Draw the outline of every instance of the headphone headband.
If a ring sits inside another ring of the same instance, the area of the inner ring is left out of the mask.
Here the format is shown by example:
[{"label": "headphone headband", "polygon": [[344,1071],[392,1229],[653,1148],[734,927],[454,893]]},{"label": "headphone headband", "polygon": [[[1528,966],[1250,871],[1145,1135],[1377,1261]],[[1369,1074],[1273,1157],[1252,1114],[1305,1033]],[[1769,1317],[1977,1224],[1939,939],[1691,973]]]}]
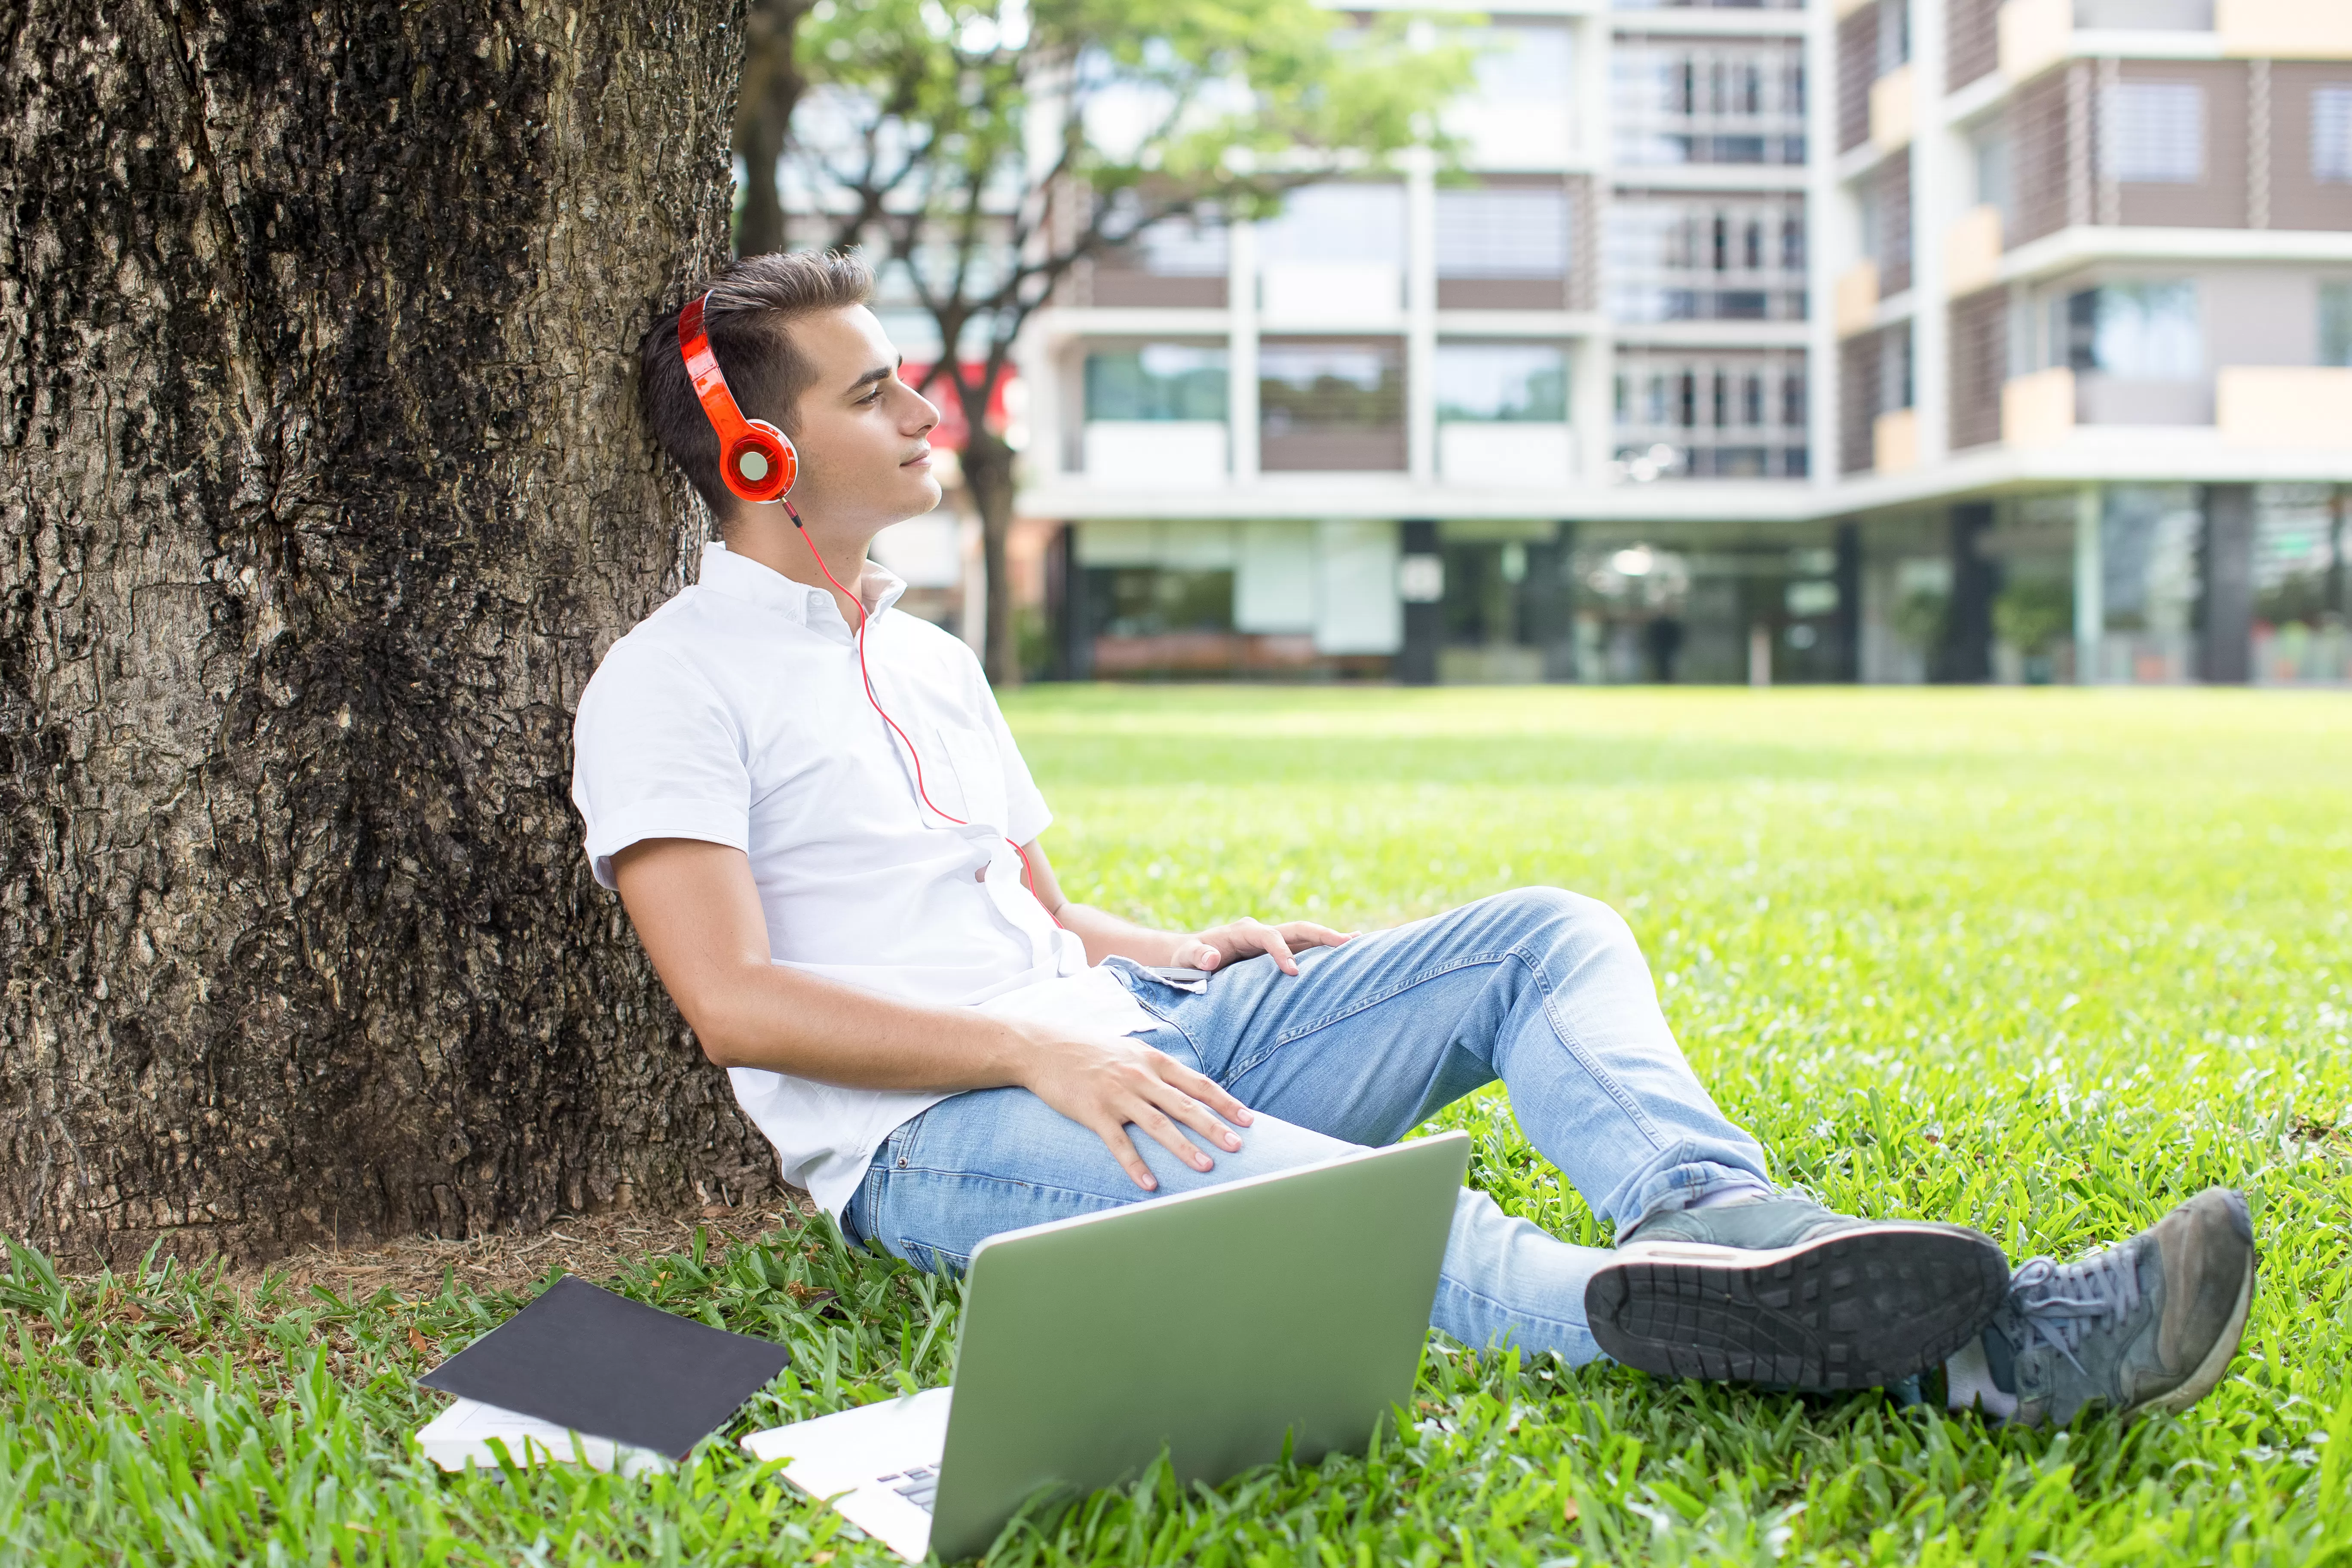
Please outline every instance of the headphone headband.
[{"label": "headphone headband", "polygon": [[677,331],[680,352],[698,398],[719,441],[721,477],[729,490],[744,500],[760,503],[780,500],[797,479],[797,452],[791,441],[778,427],[763,420],[746,420],[733,397],[709,342],[703,321],[709,292],[688,303],[679,313]]}]

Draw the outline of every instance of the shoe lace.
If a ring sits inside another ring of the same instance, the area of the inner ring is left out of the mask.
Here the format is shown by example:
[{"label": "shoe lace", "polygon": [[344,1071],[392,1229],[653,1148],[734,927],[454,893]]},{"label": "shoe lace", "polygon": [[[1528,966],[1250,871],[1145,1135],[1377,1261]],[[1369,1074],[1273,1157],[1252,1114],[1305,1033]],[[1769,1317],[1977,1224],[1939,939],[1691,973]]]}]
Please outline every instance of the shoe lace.
[{"label": "shoe lace", "polygon": [[2031,1258],[2012,1271],[2011,1297],[2023,1337],[2018,1351],[2029,1351],[2037,1341],[2050,1344],[2080,1372],[2088,1373],[2074,1352],[2094,1327],[2119,1321],[2137,1306],[2141,1294],[2136,1257],[2128,1247],[2110,1247],[2072,1265],[2060,1266],[2047,1257]]}]

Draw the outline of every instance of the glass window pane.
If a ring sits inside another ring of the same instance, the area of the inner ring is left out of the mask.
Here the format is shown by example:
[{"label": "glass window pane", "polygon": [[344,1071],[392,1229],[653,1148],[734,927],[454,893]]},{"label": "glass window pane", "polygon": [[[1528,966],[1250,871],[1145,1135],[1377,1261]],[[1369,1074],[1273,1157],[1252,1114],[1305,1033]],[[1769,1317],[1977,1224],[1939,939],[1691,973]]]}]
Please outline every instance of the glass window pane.
[{"label": "glass window pane", "polygon": [[1558,102],[1567,99],[1571,84],[1571,37],[1565,26],[1507,25],[1477,29],[1465,40],[1480,52],[1475,64],[1477,96],[1488,102]]},{"label": "glass window pane", "polygon": [[2319,363],[2331,366],[2352,366],[2352,282],[2324,282],[2319,289]]},{"label": "glass window pane", "polygon": [[1402,268],[1405,260],[1405,193],[1400,184],[1347,182],[1302,186],[1287,195],[1282,213],[1259,226],[1261,258],[1274,262],[1384,262]]},{"label": "glass window pane", "polygon": [[1612,53],[1612,116],[1618,162],[1624,164],[1718,163],[1796,164],[1804,162],[1804,95],[1801,46],[1793,42],[1693,40],[1627,37]]},{"label": "glass window pane", "polygon": [[1403,417],[1402,353],[1392,344],[1267,342],[1260,352],[1260,397],[1264,424],[1275,435],[1300,429],[1396,426]]},{"label": "glass window pane", "polygon": [[1228,236],[1225,225],[1214,219],[1181,214],[1163,220],[1142,231],[1132,247],[1146,271],[1154,275],[1169,277],[1223,277],[1228,272]]},{"label": "glass window pane", "polygon": [[1566,275],[1570,249],[1569,206],[1564,187],[1539,187],[1439,190],[1435,202],[1435,246],[1437,275],[1442,278],[1553,278]]},{"label": "glass window pane", "polygon": [[1439,344],[1435,355],[1434,378],[1437,417],[1443,421],[1488,422],[1517,421],[1560,423],[1567,419],[1567,363],[1564,351],[1555,346],[1533,344]]},{"label": "glass window pane", "polygon": [[2074,370],[2139,379],[2191,379],[2202,374],[2204,359],[2196,289],[2193,281],[2113,283],[2067,295],[2063,304],[2063,362]]},{"label": "glass window pane", "polygon": [[1091,420],[1224,420],[1227,409],[1227,359],[1223,348],[1176,344],[1150,344],[1138,349],[1091,353],[1085,363],[1086,416]]},{"label": "glass window pane", "polygon": [[2204,171],[2204,95],[2201,87],[2192,83],[2132,81],[2110,84],[2101,94],[2099,132],[2102,174],[2121,182],[2192,184],[2202,181]]},{"label": "glass window pane", "polygon": [[1684,196],[1630,192],[1611,202],[1604,239],[1605,309],[1615,321],[1634,322],[1678,320],[1803,320],[1807,310],[1802,199],[1779,196]]},{"label": "glass window pane", "polygon": [[2313,90],[2311,105],[2311,170],[2314,180],[2323,183],[2352,183],[2352,84],[2323,86]]}]

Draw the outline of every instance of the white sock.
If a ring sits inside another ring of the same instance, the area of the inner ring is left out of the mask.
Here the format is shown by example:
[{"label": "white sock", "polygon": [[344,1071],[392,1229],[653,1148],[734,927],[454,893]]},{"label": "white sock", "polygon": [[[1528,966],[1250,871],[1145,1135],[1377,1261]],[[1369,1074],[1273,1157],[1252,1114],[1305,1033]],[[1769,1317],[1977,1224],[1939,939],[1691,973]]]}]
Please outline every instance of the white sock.
[{"label": "white sock", "polygon": [[1986,1414],[2005,1420],[2014,1417],[2020,1405],[2016,1395],[2001,1391],[1993,1379],[1980,1335],[1972,1339],[1945,1363],[1948,1384],[1948,1406],[1958,1411],[1979,1407]]}]

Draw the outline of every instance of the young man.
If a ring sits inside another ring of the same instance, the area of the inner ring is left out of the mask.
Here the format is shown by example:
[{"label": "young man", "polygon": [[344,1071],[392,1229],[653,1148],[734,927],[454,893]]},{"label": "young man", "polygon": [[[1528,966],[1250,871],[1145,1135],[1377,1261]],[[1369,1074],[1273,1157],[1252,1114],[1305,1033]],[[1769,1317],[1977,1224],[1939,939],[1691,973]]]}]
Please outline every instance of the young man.
[{"label": "young man", "polygon": [[580,702],[574,795],[598,879],[619,893],[666,986],[783,1165],[850,1234],[929,1269],[957,1270],[989,1234],[1394,1142],[1461,1094],[1500,1078],[1528,1139],[1618,1231],[1614,1251],[1570,1246],[1465,1190],[1461,1194],[1432,1320],[1457,1340],[1816,1390],[1887,1384],[1947,1363],[1952,1399],[2021,1419],[2065,1421],[2084,1405],[2182,1407],[2214,1384],[2236,1348],[2253,1271],[2244,1201],[2219,1188],[2188,1201],[2150,1231],[2073,1267],[2036,1259],[2011,1274],[1991,1241],[1958,1226],[1848,1219],[1773,1186],[1756,1141],[1724,1118],[1685,1065],[1627,924],[1597,901],[1552,889],[1523,889],[1397,929],[1361,934],[1245,920],[1196,932],[1151,931],[1066,898],[1038,837],[1051,819],[972,657],[958,640],[891,607],[902,585],[865,557],[879,530],[935,507],[930,405],[902,380],[854,259],[793,254],[746,259],[719,275],[703,308],[711,349],[744,415],[781,425],[799,450],[792,505],[744,503],[721,481],[719,445],[682,362],[677,316],[658,321],[641,344],[641,396],[657,438],[722,522],[698,578],[613,647]]}]

